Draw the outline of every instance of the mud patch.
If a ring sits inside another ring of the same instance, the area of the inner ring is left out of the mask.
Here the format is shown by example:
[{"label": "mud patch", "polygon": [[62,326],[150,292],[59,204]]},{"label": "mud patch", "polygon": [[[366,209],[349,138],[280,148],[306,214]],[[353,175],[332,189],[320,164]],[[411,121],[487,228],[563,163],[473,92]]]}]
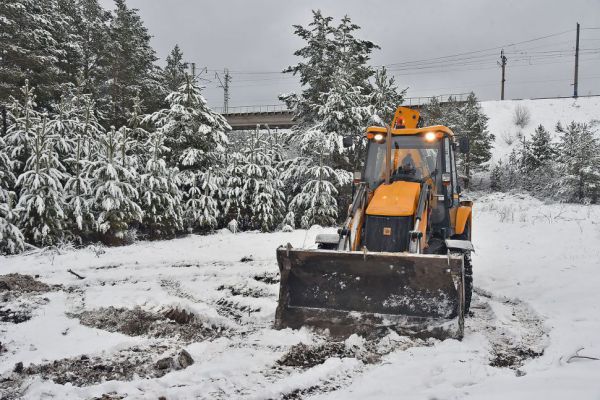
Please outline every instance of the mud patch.
[{"label": "mud patch", "polygon": [[316,346],[312,346],[301,343],[293,346],[282,358],[277,361],[277,364],[283,366],[309,368],[322,364],[328,359],[334,357],[340,358],[347,357],[353,357],[354,355],[347,350],[345,344],[342,342],[329,342]]},{"label": "mud patch", "polygon": [[262,282],[268,284],[278,284],[280,281],[279,274],[277,273],[273,273],[265,272],[265,273],[257,275],[254,276],[253,279],[259,282]]},{"label": "mud patch", "polygon": [[250,287],[246,285],[221,285],[216,289],[220,291],[226,290],[230,292],[234,296],[239,296],[257,298],[268,297],[271,295],[267,291],[259,288]]},{"label": "mud patch", "polygon": [[517,370],[524,365],[527,360],[542,356],[548,340],[548,336],[543,325],[543,319],[526,303],[521,300],[497,296],[480,289],[475,289],[475,295],[472,310],[473,316],[466,320],[467,332],[482,332],[488,339],[492,349],[489,362],[490,366]]},{"label": "mud patch", "polygon": [[189,343],[211,339],[227,334],[224,328],[206,324],[199,320],[193,315],[185,311],[174,309],[167,310],[163,313],[150,312],[139,307],[132,309],[108,307],[70,315],[79,319],[81,324],[111,332],[119,332],[131,336],[148,336],[154,338],[173,338],[185,343]]},{"label": "mud patch", "polygon": [[22,310],[16,309],[12,309],[6,306],[2,305],[0,308],[0,322],[6,322],[10,323],[17,324],[28,321],[32,316],[31,311],[23,309]]},{"label": "mud patch", "polygon": [[216,303],[217,308],[217,312],[221,315],[232,319],[239,324],[244,318],[250,317],[252,313],[261,311],[261,309],[257,307],[252,307],[247,305],[239,304],[238,302],[224,298],[220,298]]},{"label": "mud patch", "polygon": [[527,359],[539,357],[543,355],[543,351],[537,352],[531,349],[527,349],[515,347],[505,347],[497,346],[494,349],[494,356],[490,361],[489,365],[495,367],[508,368],[515,369],[521,367]]},{"label": "mud patch", "polygon": [[[75,386],[87,386],[111,380],[130,381],[139,377],[144,379],[161,377],[174,370],[183,369],[194,363],[190,356],[184,349],[170,357],[162,359],[157,362],[153,359],[157,349],[147,349],[134,348],[117,353],[111,358],[81,356],[77,358],[70,358],[58,360],[45,364],[32,364],[23,370],[23,375],[34,375],[53,381],[58,384],[71,384]],[[176,361],[183,357],[188,361],[183,363]],[[162,360],[169,360],[169,362],[159,362]]]},{"label": "mud patch", "polygon": [[56,290],[62,286],[58,285],[49,285],[37,280],[33,276],[14,273],[6,275],[0,275],[0,292],[13,292],[28,293],[35,292],[39,293],[43,292],[47,292],[52,290]]}]

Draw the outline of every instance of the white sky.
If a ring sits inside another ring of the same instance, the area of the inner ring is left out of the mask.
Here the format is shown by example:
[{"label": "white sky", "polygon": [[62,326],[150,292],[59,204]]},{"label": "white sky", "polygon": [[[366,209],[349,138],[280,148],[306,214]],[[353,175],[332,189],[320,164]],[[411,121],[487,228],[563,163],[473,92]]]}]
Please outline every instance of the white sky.
[{"label": "white sky", "polygon": [[[187,60],[210,70],[202,76],[208,80],[204,93],[211,106],[222,106],[223,92],[215,78],[215,71],[228,67],[232,73],[230,106],[276,104],[278,94],[298,89],[297,78],[277,73],[297,60],[292,53],[304,44],[293,34],[292,24],[306,25],[311,19],[311,9],[320,8],[325,15],[333,16],[337,20],[346,13],[362,28],[358,36],[376,43],[382,48],[373,54],[372,65],[388,65],[401,87],[409,87],[408,96],[424,96],[473,91],[482,99],[499,99],[500,68],[496,65],[502,45],[508,56],[506,98],[523,98],[572,95],[576,22],[582,23],[579,94],[600,94],[600,28],[600,13],[600,0],[435,0],[415,2],[384,0],[315,0],[293,1],[271,0],[127,0],[130,7],[138,8],[153,38],[152,42],[162,62],[173,46],[179,43]],[[428,59],[463,53],[471,53],[453,58],[433,60]],[[516,45],[508,45],[549,35],[553,36]],[[100,0],[105,7],[112,8],[112,0]]]}]

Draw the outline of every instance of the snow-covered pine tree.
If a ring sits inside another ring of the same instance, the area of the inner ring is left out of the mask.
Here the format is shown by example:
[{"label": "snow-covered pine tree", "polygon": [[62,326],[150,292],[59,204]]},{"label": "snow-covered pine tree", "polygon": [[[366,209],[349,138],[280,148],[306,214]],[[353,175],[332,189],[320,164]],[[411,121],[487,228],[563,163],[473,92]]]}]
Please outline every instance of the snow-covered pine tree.
[{"label": "snow-covered pine tree", "polygon": [[61,29],[65,29],[69,24],[65,22],[66,16],[59,12],[57,0],[12,0],[0,2],[0,43],[4,44],[2,48],[2,61],[0,65],[0,80],[1,84],[0,101],[5,102],[12,96],[18,96],[19,89],[27,78],[38,90],[40,105],[46,106],[50,105],[64,80],[58,61],[64,60],[66,44],[59,42],[58,38]]},{"label": "snow-covered pine tree", "polygon": [[225,150],[228,143],[227,133],[231,128],[223,116],[212,111],[201,94],[201,90],[193,76],[186,75],[185,83],[167,97],[168,108],[160,110],[144,118],[145,123],[153,124],[164,137],[164,145],[170,150],[166,155],[167,166],[181,170],[181,180],[180,189],[184,193],[185,209],[185,225],[189,231],[197,230],[205,231],[214,229],[217,225],[217,219],[220,214],[217,200],[222,197],[220,187]]},{"label": "snow-covered pine tree", "polygon": [[471,91],[464,105],[460,106],[459,123],[454,126],[454,122],[452,117],[448,118],[450,123],[445,123],[458,134],[468,138],[470,143],[470,150],[465,154],[459,153],[460,164],[466,177],[469,179],[473,171],[485,169],[485,163],[489,161],[491,157],[491,150],[493,146],[494,135],[487,130],[487,117],[484,113],[474,93]]},{"label": "snow-covered pine tree", "polygon": [[217,199],[221,197],[220,188],[222,186],[219,178],[214,176],[210,168],[205,172],[200,172],[193,174],[188,171],[187,178],[189,188],[186,197],[184,223],[189,232],[209,232],[215,229],[217,226],[220,213]]},{"label": "snow-covered pine tree", "polygon": [[336,143],[340,138],[322,131],[318,125],[306,131],[304,136],[300,138],[300,148],[303,155],[286,161],[282,165],[283,172],[282,177],[295,193],[290,203],[290,210],[299,217],[302,227],[307,228],[315,224],[328,226],[335,223],[338,215],[338,203],[336,197],[338,193],[338,187],[348,184],[351,180],[351,175],[348,171],[341,169],[334,169],[326,164],[326,160],[340,145]]},{"label": "snow-covered pine tree", "polygon": [[46,246],[58,243],[64,237],[65,209],[63,188],[61,182],[65,178],[64,167],[59,160],[53,144],[53,139],[48,133],[46,117],[44,116],[42,122],[35,129],[35,133],[31,139],[29,146],[31,154],[25,165],[23,173],[17,178],[17,185],[20,189],[20,195],[18,206],[21,210],[19,217],[19,227],[29,242],[39,245]]},{"label": "snow-covered pine tree", "polygon": [[127,146],[129,153],[129,162],[141,169],[145,166],[147,162],[152,156],[148,151],[147,145],[150,138],[150,134],[144,127],[144,119],[143,102],[137,94],[133,100],[133,104],[128,116],[127,127],[122,127],[123,133],[127,138]]},{"label": "snow-covered pine tree", "polygon": [[135,171],[125,168],[120,158],[121,154],[122,139],[117,131],[113,127],[108,131],[100,136],[96,145],[98,149],[98,159],[89,162],[86,173],[92,180],[92,191],[91,208],[96,217],[96,230],[102,235],[105,242],[111,244],[121,244],[125,242],[127,231],[133,227],[137,222],[141,222],[143,213],[137,202],[138,192],[132,183],[135,179]]},{"label": "snow-covered pine tree", "polygon": [[600,197],[600,142],[588,124],[571,122],[566,128],[558,123],[556,129],[561,136],[558,146],[558,178],[554,183],[554,187],[564,200],[583,203],[597,203]]},{"label": "snow-covered pine tree", "polygon": [[176,44],[166,59],[166,65],[162,73],[163,84],[168,93],[177,91],[181,85],[185,83],[186,71],[186,64],[183,60],[183,54],[178,44]]},{"label": "snow-covered pine tree", "polygon": [[[76,97],[66,92],[60,99],[59,103],[55,105],[55,110],[48,122],[48,132],[53,138],[53,144],[58,154],[60,160],[64,160],[75,153],[75,138],[77,134],[77,125],[78,125]],[[66,165],[68,173],[72,173]]]},{"label": "snow-covered pine tree", "polygon": [[177,169],[169,169],[166,165],[163,155],[168,149],[163,145],[164,139],[160,132],[154,132],[149,138],[146,147],[150,155],[140,180],[140,204],[144,213],[142,224],[143,231],[153,239],[171,237],[183,229],[181,196],[178,185]]},{"label": "snow-covered pine tree", "polygon": [[390,124],[394,115],[396,108],[402,104],[406,89],[401,90],[397,87],[394,76],[390,77],[389,78],[386,67],[382,67],[375,72],[373,88],[370,97],[370,101],[373,108],[373,121],[377,124],[383,126],[386,124]]},{"label": "snow-covered pine tree", "polygon": [[178,167],[181,171],[192,170],[205,170],[209,167],[214,166],[223,156],[228,140],[226,134],[231,128],[223,116],[212,111],[201,94],[201,89],[194,78],[186,75],[185,83],[167,97],[169,107],[158,111],[144,118],[144,122],[153,124],[164,136],[166,146],[171,150],[167,155],[167,162],[170,167]]},{"label": "snow-covered pine tree", "polygon": [[[374,43],[356,38],[353,33],[361,28],[357,25],[352,23],[349,17],[344,17],[336,28],[331,25],[333,18],[323,16],[320,10],[313,11],[313,20],[308,26],[294,25],[296,35],[306,42],[305,46],[293,53],[302,59],[296,65],[288,67],[284,72],[299,76],[303,91],[299,94],[293,93],[280,96],[281,100],[286,102],[289,108],[295,110],[295,118],[299,125],[303,128],[313,125],[319,121],[315,105],[323,104],[321,97],[323,93],[330,92],[333,86],[332,78],[339,70],[344,70],[349,87],[361,87],[363,94],[368,95],[372,89],[368,79],[375,73],[367,63],[373,50],[378,48]],[[368,100],[364,105],[369,105]]]},{"label": "snow-covered pine tree", "polygon": [[530,147],[531,153],[531,166],[534,170],[553,160],[556,155],[556,151],[549,132],[540,124],[535,130],[535,132],[531,139],[531,143]]},{"label": "snow-covered pine tree", "polygon": [[110,22],[110,29],[107,59],[108,67],[108,76],[110,80],[107,94],[110,99],[110,113],[111,123],[116,126],[125,126],[127,110],[131,109],[132,100],[139,90],[141,96],[150,107],[162,103],[160,84],[160,78],[157,73],[154,63],[157,59],[155,52],[149,43],[151,37],[138,14],[138,10],[128,8],[124,0],[115,0],[116,9]]},{"label": "snow-covered pine tree", "polygon": [[0,136],[0,255],[9,254],[15,254],[24,250],[24,236],[16,225],[18,218],[13,207],[15,203],[16,194],[8,188],[13,188],[16,180],[13,171],[13,163],[10,159],[2,136]]},{"label": "snow-covered pine tree", "polygon": [[240,170],[242,178],[241,196],[243,205],[242,221],[246,222],[248,229],[259,229],[264,232],[272,231],[282,219],[285,208],[285,197],[282,190],[283,182],[280,176],[280,172],[277,168],[277,158],[279,151],[273,149],[273,142],[269,141],[270,137],[265,137],[257,127],[244,150],[244,158]]},{"label": "snow-covered pine tree", "polygon": [[85,172],[89,163],[88,154],[86,147],[86,138],[81,132],[77,132],[74,142],[75,146],[74,154],[65,160],[65,163],[70,166],[71,173],[64,186],[67,218],[71,235],[73,240],[81,243],[92,237],[95,221],[94,216],[90,208],[91,194],[91,182]]},{"label": "snow-covered pine tree", "polygon": [[109,24],[111,13],[103,9],[98,0],[73,0],[74,6],[71,12],[73,23],[71,27],[75,32],[78,39],[76,43],[71,43],[72,46],[79,50],[78,59],[74,60],[67,60],[67,62],[76,67],[76,79],[81,79],[82,91],[91,94],[92,99],[103,105],[108,104],[109,86],[110,75],[108,69],[110,39],[109,34]]},{"label": "snow-covered pine tree", "polygon": [[15,161],[15,170],[17,174],[22,171],[31,154],[31,150],[30,146],[35,135],[35,129],[40,123],[41,119],[40,115],[36,110],[36,96],[33,88],[29,85],[29,81],[25,79],[25,84],[20,90],[22,101],[13,98],[9,108],[12,121],[8,128],[5,140],[6,144],[6,150],[11,160]]},{"label": "snow-covered pine tree", "polygon": [[235,220],[238,228],[245,229],[247,222],[243,220],[244,211],[243,188],[245,177],[243,173],[243,169],[246,162],[246,158],[243,152],[246,144],[244,140],[234,140],[229,147],[225,159],[226,166],[224,172],[223,181],[224,185],[223,192],[223,196],[221,200],[224,222],[228,222]]}]

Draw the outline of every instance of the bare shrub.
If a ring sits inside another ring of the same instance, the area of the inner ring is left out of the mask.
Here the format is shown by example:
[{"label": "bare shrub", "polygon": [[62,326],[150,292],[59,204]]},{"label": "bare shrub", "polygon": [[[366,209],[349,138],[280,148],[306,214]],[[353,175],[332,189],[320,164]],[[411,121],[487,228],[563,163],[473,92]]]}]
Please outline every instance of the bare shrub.
[{"label": "bare shrub", "polygon": [[502,138],[506,144],[510,146],[511,145],[514,143],[515,139],[511,132],[507,131],[504,131],[501,135]]},{"label": "bare shrub", "polygon": [[514,112],[513,119],[514,124],[518,127],[525,128],[529,123],[531,119],[530,113],[529,111],[525,106],[521,105],[517,105]]}]

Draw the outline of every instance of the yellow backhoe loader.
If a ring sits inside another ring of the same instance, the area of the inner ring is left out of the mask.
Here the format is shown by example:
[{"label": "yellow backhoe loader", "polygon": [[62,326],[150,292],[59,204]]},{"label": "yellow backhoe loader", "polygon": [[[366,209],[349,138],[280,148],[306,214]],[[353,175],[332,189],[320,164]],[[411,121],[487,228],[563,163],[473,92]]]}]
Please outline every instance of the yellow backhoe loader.
[{"label": "yellow backhoe loader", "polygon": [[[399,333],[419,337],[462,338],[464,330],[464,317],[469,308],[472,290],[471,240],[472,202],[461,198],[455,159],[455,151],[467,152],[469,144],[463,137],[459,141],[447,126],[420,127],[419,112],[399,106],[389,127],[369,127],[366,132],[367,147],[364,171],[356,176],[353,188],[353,201],[349,208],[347,219],[337,234],[321,234],[316,237],[317,249],[293,248],[290,244],[277,248],[277,256],[281,279],[278,305],[275,320],[275,328],[299,328],[305,325],[328,330],[332,336],[341,337],[356,333],[368,336],[387,333],[390,328]],[[344,146],[351,146],[352,142],[345,139]]]}]

